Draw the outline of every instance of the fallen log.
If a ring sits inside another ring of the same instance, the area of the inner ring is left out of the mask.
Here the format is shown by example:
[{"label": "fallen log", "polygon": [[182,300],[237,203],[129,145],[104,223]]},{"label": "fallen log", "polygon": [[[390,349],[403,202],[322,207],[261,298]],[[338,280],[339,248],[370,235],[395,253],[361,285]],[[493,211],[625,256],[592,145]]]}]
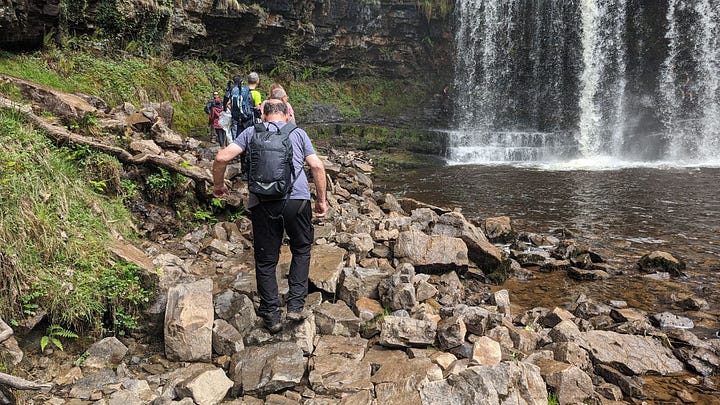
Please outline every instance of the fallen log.
[{"label": "fallen log", "polygon": [[49,383],[39,383],[26,380],[25,379],[0,372],[0,385],[15,389],[22,390],[36,390],[34,391],[53,388],[53,384]]},{"label": "fallen log", "polygon": [[152,164],[181,174],[196,181],[196,185],[200,188],[204,188],[205,184],[212,185],[212,176],[208,171],[191,165],[181,165],[164,156],[140,153],[142,154],[134,155],[122,148],[110,145],[106,145],[91,138],[74,133],[61,126],[52,124],[41,117],[35,114],[30,106],[17,103],[0,96],[0,107],[16,110],[24,115],[37,127],[44,131],[57,143],[67,142],[81,145],[85,145],[112,155],[122,162],[135,165]]}]

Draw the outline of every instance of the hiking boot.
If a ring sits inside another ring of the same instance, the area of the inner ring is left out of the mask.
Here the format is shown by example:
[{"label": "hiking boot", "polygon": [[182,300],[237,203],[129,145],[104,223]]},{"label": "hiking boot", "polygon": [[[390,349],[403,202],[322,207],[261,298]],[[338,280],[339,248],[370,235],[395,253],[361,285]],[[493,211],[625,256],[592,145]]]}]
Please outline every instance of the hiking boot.
[{"label": "hiking boot", "polygon": [[270,317],[264,318],[264,324],[271,334],[275,334],[279,332],[283,329],[283,326],[281,322],[279,314],[278,315]]},{"label": "hiking boot", "polygon": [[302,321],[306,319],[310,316],[310,312],[309,310],[299,309],[288,309],[287,315],[286,316],[286,320],[294,322],[298,322]]}]

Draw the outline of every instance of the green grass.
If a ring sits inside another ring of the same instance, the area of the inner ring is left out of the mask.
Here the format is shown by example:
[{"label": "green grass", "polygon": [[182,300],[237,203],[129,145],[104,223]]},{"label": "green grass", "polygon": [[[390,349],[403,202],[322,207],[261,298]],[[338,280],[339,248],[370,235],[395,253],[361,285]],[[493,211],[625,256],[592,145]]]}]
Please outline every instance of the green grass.
[{"label": "green grass", "polygon": [[17,55],[6,53],[0,53],[0,72],[49,86],[65,92],[79,92],[99,96],[112,107],[127,101],[140,108],[145,101],[157,102],[169,101],[173,104],[175,111],[173,126],[186,135],[191,128],[205,126],[207,118],[202,108],[213,90],[223,91],[228,74],[221,66],[214,63],[200,60],[168,61],[155,57],[143,58],[127,57],[114,59],[85,52],[54,49],[44,53]]},{"label": "green grass", "polygon": [[[9,110],[0,110],[0,207],[0,265],[2,269],[0,276],[0,316],[7,320],[28,316],[41,309],[47,311],[51,322],[61,324],[77,331],[100,331],[102,315],[113,305],[120,305],[137,310],[149,297],[149,293],[143,290],[139,282],[139,271],[136,267],[116,261],[106,248],[114,231],[132,238],[132,224],[130,215],[119,199],[113,200],[95,191],[90,181],[95,171],[85,171],[74,154],[54,148],[42,133],[35,130],[16,112]],[[96,155],[91,152],[85,159],[96,159]],[[119,284],[122,288],[113,293]]]}]

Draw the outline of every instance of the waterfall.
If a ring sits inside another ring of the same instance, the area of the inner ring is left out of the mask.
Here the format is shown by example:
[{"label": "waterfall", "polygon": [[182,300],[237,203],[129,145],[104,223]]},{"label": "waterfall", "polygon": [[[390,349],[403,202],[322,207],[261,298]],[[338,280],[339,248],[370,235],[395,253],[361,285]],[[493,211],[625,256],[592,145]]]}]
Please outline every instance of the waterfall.
[{"label": "waterfall", "polygon": [[565,160],[580,157],[596,159],[602,156],[630,160],[717,161],[720,154],[720,0],[669,0],[659,3],[654,0],[457,0],[455,10],[457,21],[453,127],[449,132],[448,161],[452,163]]},{"label": "waterfall", "polygon": [[581,88],[579,103],[581,111],[578,136],[579,150],[585,158],[604,154],[618,157],[622,153],[623,139],[625,76],[625,47],[623,39],[626,5],[624,0],[582,0],[581,8],[582,22],[582,53],[584,68],[580,78]]},{"label": "waterfall", "polygon": [[661,83],[661,93],[663,97],[664,124],[667,130],[666,136],[669,142],[667,157],[674,160],[683,159],[701,161],[716,159],[720,148],[720,38],[720,4],[707,0],[698,0],[694,6],[679,0],[670,0],[667,13],[667,23],[668,55],[663,65]]}]

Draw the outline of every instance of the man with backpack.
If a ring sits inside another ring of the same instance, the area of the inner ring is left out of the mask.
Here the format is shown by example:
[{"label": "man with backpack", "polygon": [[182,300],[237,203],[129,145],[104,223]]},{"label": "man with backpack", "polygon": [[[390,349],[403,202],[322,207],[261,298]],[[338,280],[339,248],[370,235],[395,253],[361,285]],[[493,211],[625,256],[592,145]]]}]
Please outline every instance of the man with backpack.
[{"label": "man with backpack", "polygon": [[303,168],[305,162],[310,167],[316,191],[315,214],[319,219],[327,215],[326,184],[325,169],[305,131],[286,122],[287,106],[280,100],[272,100],[264,106],[265,121],[251,126],[238,135],[232,143],[217,154],[213,166],[213,195],[218,198],[226,197],[229,192],[224,180],[227,164],[244,152],[249,165],[247,176],[249,193],[248,206],[251,213],[257,286],[260,299],[259,314],[272,334],[279,332],[282,328],[278,288],[275,274],[284,232],[288,235],[292,257],[289,274],[289,290],[286,301],[288,321],[300,321],[308,315],[303,309],[308,290],[308,279],[311,247],[314,240],[309,182]]}]

